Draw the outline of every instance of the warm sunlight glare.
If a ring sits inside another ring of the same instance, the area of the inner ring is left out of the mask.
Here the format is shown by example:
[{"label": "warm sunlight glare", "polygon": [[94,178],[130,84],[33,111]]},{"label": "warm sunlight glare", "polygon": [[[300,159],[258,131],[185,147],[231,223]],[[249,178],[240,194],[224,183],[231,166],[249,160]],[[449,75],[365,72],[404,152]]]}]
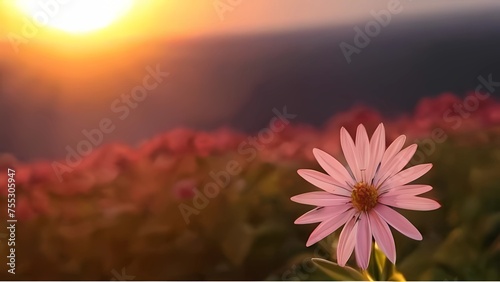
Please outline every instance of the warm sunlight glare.
[{"label": "warm sunlight glare", "polygon": [[131,9],[134,0],[67,0],[63,1],[59,0],[50,1],[30,0],[18,0],[17,5],[24,13],[31,17],[40,24],[46,26],[51,27],[71,33],[76,34],[86,33],[99,30],[107,27],[117,20]]}]

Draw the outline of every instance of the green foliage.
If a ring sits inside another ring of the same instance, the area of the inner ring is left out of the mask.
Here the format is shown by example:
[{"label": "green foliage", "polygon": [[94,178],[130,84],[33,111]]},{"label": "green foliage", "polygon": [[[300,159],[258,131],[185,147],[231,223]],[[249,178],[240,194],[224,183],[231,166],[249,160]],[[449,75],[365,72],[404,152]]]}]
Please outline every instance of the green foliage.
[{"label": "green foliage", "polygon": [[345,280],[352,281],[372,281],[373,279],[368,275],[348,266],[343,267],[333,262],[323,259],[313,258],[312,260],[318,267],[322,271],[329,276],[332,280],[337,281],[347,281]]}]

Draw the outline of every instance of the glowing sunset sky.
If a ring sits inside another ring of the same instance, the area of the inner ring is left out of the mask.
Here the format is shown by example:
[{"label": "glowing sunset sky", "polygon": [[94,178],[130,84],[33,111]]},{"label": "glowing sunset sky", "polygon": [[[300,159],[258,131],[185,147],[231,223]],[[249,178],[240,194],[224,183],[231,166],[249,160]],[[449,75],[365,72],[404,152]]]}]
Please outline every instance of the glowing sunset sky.
[{"label": "glowing sunset sky", "polygon": [[[390,110],[410,109],[422,95],[436,95],[444,91],[455,91],[458,95],[475,87],[477,73],[498,58],[500,1],[415,1],[245,0],[216,0],[200,1],[176,0],[134,0],[132,8],[103,28],[84,34],[69,33],[51,28],[40,28],[15,51],[8,35],[22,36],[27,23],[34,20],[14,7],[14,0],[0,0],[0,136],[7,132],[9,136],[0,141],[0,152],[10,152],[23,159],[62,156],[66,145],[80,141],[82,130],[92,128],[110,114],[113,101],[143,81],[146,67],[161,65],[162,70],[172,74],[105,140],[135,144],[170,129],[180,126],[208,129],[229,125],[242,130],[254,130],[267,120],[266,113],[255,113],[286,104],[298,111],[303,121],[320,124],[333,113],[362,101]],[[399,3],[403,12],[392,16],[391,22],[351,64],[347,63],[338,44],[344,41],[353,44],[354,26],[362,26],[373,19],[372,11],[385,10],[390,3]],[[304,99],[310,99],[311,107],[302,107]],[[89,14],[88,21],[93,24],[93,17]],[[39,0],[44,3],[56,0]]]},{"label": "glowing sunset sky", "polygon": [[[378,11],[384,9],[392,2],[399,3],[405,10],[405,16],[422,13],[449,12],[459,9],[483,9],[489,6],[498,6],[498,2],[492,1],[455,1],[452,8],[448,2],[442,1],[372,1],[340,1],[318,0],[307,1],[295,0],[242,0],[238,1],[232,0],[196,1],[172,0],[168,1],[146,0],[135,0],[131,11],[108,29],[105,33],[107,37],[138,36],[183,37],[216,34],[274,31],[346,23],[370,17],[370,10]],[[20,33],[26,19],[33,20],[18,11],[15,7],[14,0],[0,0],[0,36],[5,37],[9,32]],[[67,12],[72,11],[72,0],[65,4],[61,4],[58,11],[54,15],[52,20],[57,21],[59,17],[64,17],[65,7]],[[88,22],[98,21],[94,13],[88,15]],[[57,0],[41,0],[37,2],[49,3]],[[40,35],[38,39],[44,38]]]}]

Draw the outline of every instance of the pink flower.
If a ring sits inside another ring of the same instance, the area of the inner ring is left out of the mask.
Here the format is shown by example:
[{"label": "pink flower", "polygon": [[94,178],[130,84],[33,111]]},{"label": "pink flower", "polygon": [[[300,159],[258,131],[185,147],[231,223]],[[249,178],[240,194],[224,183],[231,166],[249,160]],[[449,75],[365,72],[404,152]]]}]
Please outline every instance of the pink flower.
[{"label": "pink flower", "polygon": [[204,132],[200,132],[195,135],[193,142],[193,144],[199,156],[205,157],[209,156],[214,149],[215,147],[215,142],[216,142],[214,138],[210,133]]},{"label": "pink flower", "polygon": [[196,184],[197,184],[196,180],[192,179],[186,179],[178,181],[174,184],[173,189],[173,193],[176,199],[181,200],[192,199],[195,195]]},{"label": "pink flower", "polygon": [[364,124],[368,129],[372,130],[383,120],[381,114],[377,111],[373,109],[363,105],[358,105],[345,112],[342,112],[334,116],[327,122],[326,126],[326,130],[329,131],[337,130],[342,125],[350,131],[355,129],[358,124]]},{"label": "pink flower", "polygon": [[311,192],[291,197],[293,201],[304,204],[313,205],[318,207],[296,219],[295,224],[305,224],[321,222],[310,236],[306,244],[310,246],[324,238],[345,224],[340,236],[337,251],[338,264],[344,266],[355,248],[357,264],[363,269],[367,268],[371,252],[372,236],[391,262],[395,263],[396,257],[395,243],[388,225],[414,240],[422,240],[422,235],[408,220],[390,207],[414,210],[434,210],[441,206],[433,200],[416,196],[432,189],[429,185],[406,185],[410,182],[422,176],[431,169],[432,164],[422,164],[403,170],[417,149],[416,143],[402,150],[406,137],[401,134],[386,150],[385,141],[385,127],[380,123],[370,141],[363,125],[358,125],[355,144],[345,127],[340,131],[341,146],[349,167],[348,169],[330,155],[318,149],[313,149],[313,154],[321,166],[328,174],[306,169],[299,169],[297,173],[306,180],[325,191]]},{"label": "pink flower", "polygon": [[195,134],[191,129],[183,128],[176,128],[167,133],[164,137],[164,141],[167,145],[171,152],[176,153],[184,153],[190,150],[190,141],[194,138]]},{"label": "pink flower", "polygon": [[447,92],[441,94],[436,97],[426,97],[421,99],[417,105],[415,109],[415,115],[416,122],[423,126],[430,126],[437,122],[442,120],[444,114],[448,111],[453,109],[453,105],[463,103],[457,96],[452,93]]},{"label": "pink flower", "polygon": [[240,143],[244,138],[244,137],[228,128],[223,127],[225,128],[221,128],[214,132],[212,134],[214,138],[215,144],[216,149],[220,152],[223,152],[237,148]]},{"label": "pink flower", "polygon": [[500,104],[498,103],[489,103],[485,108],[481,114],[482,114],[482,119],[484,124],[489,125],[499,125],[500,123]]}]

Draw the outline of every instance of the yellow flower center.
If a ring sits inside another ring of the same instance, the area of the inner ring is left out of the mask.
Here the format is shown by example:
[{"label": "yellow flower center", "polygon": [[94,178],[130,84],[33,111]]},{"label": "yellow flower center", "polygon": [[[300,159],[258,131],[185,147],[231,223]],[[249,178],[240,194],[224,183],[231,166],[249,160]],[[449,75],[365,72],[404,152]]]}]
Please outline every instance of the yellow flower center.
[{"label": "yellow flower center", "polygon": [[364,182],[360,182],[354,185],[351,197],[352,197],[352,203],[355,208],[359,211],[369,211],[377,205],[378,197],[378,192],[376,188],[372,185],[370,185]]}]

